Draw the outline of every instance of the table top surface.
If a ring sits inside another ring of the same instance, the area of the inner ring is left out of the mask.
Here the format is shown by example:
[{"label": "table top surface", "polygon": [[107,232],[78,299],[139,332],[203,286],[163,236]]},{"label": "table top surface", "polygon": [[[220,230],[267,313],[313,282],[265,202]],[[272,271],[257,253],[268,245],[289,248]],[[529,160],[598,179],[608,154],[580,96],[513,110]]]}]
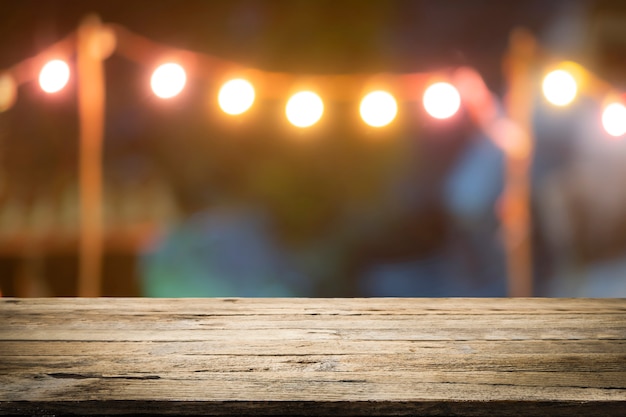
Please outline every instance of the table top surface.
[{"label": "table top surface", "polygon": [[412,299],[390,298],[358,299],[75,299],[20,299],[0,298],[0,414],[178,414],[401,415],[626,415],[626,299]]}]

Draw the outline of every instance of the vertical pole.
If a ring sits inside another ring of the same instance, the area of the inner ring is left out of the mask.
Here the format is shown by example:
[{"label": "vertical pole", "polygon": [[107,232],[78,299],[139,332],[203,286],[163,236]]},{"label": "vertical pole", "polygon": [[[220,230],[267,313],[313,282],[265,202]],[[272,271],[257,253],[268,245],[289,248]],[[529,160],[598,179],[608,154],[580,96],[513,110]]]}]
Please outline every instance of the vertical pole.
[{"label": "vertical pole", "polygon": [[100,295],[101,287],[103,242],[102,211],[102,147],[104,128],[105,94],[103,62],[99,48],[101,24],[97,16],[89,16],[79,26],[77,46],[78,98],[80,141],[79,181],[80,191],[80,234],[78,295],[82,297],[96,297]]},{"label": "vertical pole", "polygon": [[530,196],[530,168],[533,143],[531,134],[532,130],[531,114],[533,95],[531,75],[535,45],[535,41],[531,34],[524,30],[515,30],[511,36],[508,54],[505,59],[505,71],[509,85],[505,103],[507,115],[516,127],[507,140],[520,142],[505,148],[506,167],[505,172],[505,188],[502,201],[502,223],[504,227],[505,243],[507,254],[508,295],[512,297],[529,297],[533,295],[533,264],[532,260]]}]

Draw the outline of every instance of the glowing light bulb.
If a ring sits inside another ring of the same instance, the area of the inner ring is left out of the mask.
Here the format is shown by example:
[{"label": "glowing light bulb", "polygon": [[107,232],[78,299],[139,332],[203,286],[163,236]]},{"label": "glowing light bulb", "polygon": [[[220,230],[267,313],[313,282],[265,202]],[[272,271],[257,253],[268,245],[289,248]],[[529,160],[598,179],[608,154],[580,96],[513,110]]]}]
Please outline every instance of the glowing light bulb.
[{"label": "glowing light bulb", "polygon": [[218,95],[218,102],[221,109],[226,113],[232,115],[238,115],[248,110],[252,105],[255,99],[255,91],[252,85],[248,81],[241,79],[235,79],[229,81],[222,86]]},{"label": "glowing light bulb", "polygon": [[557,106],[565,106],[571,103],[576,96],[578,87],[575,79],[569,72],[562,70],[555,70],[547,75],[544,79],[542,87],[544,95],[549,102]]},{"label": "glowing light bulb", "polygon": [[437,119],[445,119],[453,116],[459,110],[461,102],[461,98],[457,89],[451,84],[443,82],[438,82],[428,87],[425,92],[423,98],[423,104],[426,111],[429,115]]},{"label": "glowing light bulb", "polygon": [[315,93],[308,91],[304,91],[294,94],[289,100],[286,106],[286,117],[294,126],[303,128],[311,126],[320,120],[324,110],[324,106],[320,97]]},{"label": "glowing light bulb", "polygon": [[151,87],[155,95],[161,98],[166,99],[174,97],[182,91],[186,83],[186,79],[187,79],[185,71],[180,65],[173,63],[167,63],[158,67],[154,72],[151,78]]},{"label": "glowing light bulb", "polygon": [[617,137],[626,134],[626,107],[620,103],[612,103],[605,108],[602,115],[602,123],[607,133],[612,136]]},{"label": "glowing light bulb", "polygon": [[396,101],[392,95],[388,92],[379,90],[367,94],[362,100],[360,106],[360,115],[364,122],[370,126],[375,127],[381,127],[387,125],[393,121],[397,115],[398,107]]},{"label": "glowing light bulb", "polygon": [[45,64],[41,70],[39,76],[39,84],[43,91],[47,93],[54,93],[59,91],[65,87],[69,80],[70,74],[70,70],[68,64],[61,60],[52,60]]}]

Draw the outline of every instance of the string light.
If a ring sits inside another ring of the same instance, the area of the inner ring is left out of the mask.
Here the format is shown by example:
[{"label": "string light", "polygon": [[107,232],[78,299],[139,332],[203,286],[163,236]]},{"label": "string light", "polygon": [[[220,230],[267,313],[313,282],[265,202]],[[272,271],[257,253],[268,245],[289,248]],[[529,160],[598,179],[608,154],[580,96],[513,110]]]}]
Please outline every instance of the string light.
[{"label": "string light", "polygon": [[428,87],[423,96],[423,104],[426,111],[429,115],[437,119],[446,119],[452,117],[459,110],[461,102],[461,98],[457,89],[451,84],[444,82],[438,82]]},{"label": "string light", "polygon": [[286,116],[290,123],[297,127],[304,128],[309,127],[318,122],[322,115],[324,110],[324,106],[320,97],[316,94],[310,91],[304,91],[294,94],[289,100],[286,106]]},{"label": "string light", "polygon": [[626,107],[620,103],[612,103],[605,108],[602,115],[602,123],[604,128],[608,134],[614,137],[618,137],[626,134]]},{"label": "string light", "polygon": [[167,63],[158,67],[154,72],[151,78],[151,87],[155,95],[163,99],[168,99],[177,96],[183,89],[186,83],[186,74],[184,69],[179,65],[175,63]]},{"label": "string light", "polygon": [[361,117],[366,124],[373,127],[382,127],[387,125],[395,119],[398,109],[396,101],[392,95],[385,91],[379,90],[367,94],[362,100],[360,106],[360,113]]},{"label": "string light", "polygon": [[43,91],[47,93],[55,93],[63,89],[68,83],[70,75],[70,70],[68,64],[61,60],[52,60],[45,64],[41,70],[39,76],[39,84]]},{"label": "string light", "polygon": [[556,70],[551,72],[545,77],[542,85],[545,98],[554,105],[562,107],[571,103],[576,96],[578,88],[575,78],[567,71],[563,70]]},{"label": "string light", "polygon": [[[566,106],[575,99],[579,89],[587,91],[590,86],[603,93],[613,90],[608,84],[597,78],[576,63],[570,62],[561,62],[555,70],[546,75],[542,83],[542,89],[547,101],[557,106]],[[456,87],[449,83],[439,82],[428,86],[422,98],[425,111],[433,118],[444,119],[454,116],[460,108],[461,96]],[[361,99],[359,110],[361,117],[366,124],[376,128],[386,126],[395,120],[398,110],[396,99],[386,91],[379,90],[371,92]],[[324,104],[319,96],[311,91],[301,91],[288,100],[285,110],[288,121],[298,127],[309,127],[318,122],[324,113]],[[256,92],[251,83],[244,79],[234,79],[224,83],[217,96],[219,107],[226,113],[232,115],[239,115],[249,110],[256,100]],[[181,93],[187,83],[187,74],[181,65],[170,62],[157,67],[151,77],[150,84],[154,94],[161,98],[166,99],[174,97]],[[132,43],[147,45],[139,41],[141,37],[132,34],[122,28],[111,26],[102,28],[98,39],[93,43],[91,53],[103,60],[115,52],[119,33],[125,36],[119,36],[125,45],[117,51],[129,57]],[[42,90],[48,93],[58,92],[68,84],[71,73],[68,65],[64,60],[56,59],[45,64],[40,71],[38,79]],[[626,106],[617,102],[605,107],[602,116],[602,123],[607,133],[613,136],[621,136],[626,134]],[[0,113],[11,107],[15,101],[18,84],[23,82],[24,77],[12,72],[0,74]],[[469,108],[474,95],[465,91],[464,96]]]},{"label": "string light", "polygon": [[238,115],[243,113],[251,107],[255,99],[255,91],[253,86],[247,81],[243,79],[233,79],[223,85],[218,95],[218,102],[221,109],[226,113],[232,115]]}]

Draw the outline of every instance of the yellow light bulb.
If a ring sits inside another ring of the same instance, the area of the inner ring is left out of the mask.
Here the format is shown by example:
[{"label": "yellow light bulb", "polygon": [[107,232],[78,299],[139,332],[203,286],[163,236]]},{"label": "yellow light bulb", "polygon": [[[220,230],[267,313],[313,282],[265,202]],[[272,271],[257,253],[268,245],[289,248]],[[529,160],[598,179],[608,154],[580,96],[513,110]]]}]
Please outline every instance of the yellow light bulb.
[{"label": "yellow light bulb", "polygon": [[151,78],[151,87],[155,95],[161,98],[166,99],[174,97],[182,91],[186,83],[186,74],[184,69],[180,65],[173,63],[167,63],[158,67],[154,72]]},{"label": "yellow light bulb", "polygon": [[305,91],[294,94],[289,100],[286,106],[286,116],[290,123],[297,127],[303,128],[311,126],[319,121],[324,111],[324,106],[320,97],[315,93],[308,91]]},{"label": "yellow light bulb", "polygon": [[43,91],[47,93],[54,93],[59,91],[65,87],[69,80],[70,74],[70,70],[68,64],[61,60],[52,60],[45,64],[41,70],[39,76],[39,84]]},{"label": "yellow light bulb", "polygon": [[578,88],[576,81],[570,73],[564,70],[556,70],[549,73],[544,79],[542,87],[545,98],[554,105],[559,106],[565,106],[571,103],[576,96]]},{"label": "yellow light bulb", "polygon": [[445,119],[451,117],[456,114],[460,107],[461,101],[460,95],[457,89],[451,84],[443,82],[439,82],[428,87],[425,92],[423,98],[423,104],[426,111],[429,115],[437,119]]},{"label": "yellow light bulb", "polygon": [[612,103],[605,108],[602,115],[602,123],[604,128],[609,135],[616,137],[626,134],[626,107],[620,103]]},{"label": "yellow light bulb", "polygon": [[226,113],[232,115],[238,115],[248,110],[252,105],[255,99],[255,91],[252,85],[248,81],[241,79],[233,79],[223,85],[218,95],[218,102],[221,109]]},{"label": "yellow light bulb", "polygon": [[360,109],[360,113],[361,117],[366,124],[373,127],[382,127],[387,125],[393,121],[397,115],[398,107],[396,101],[392,95],[388,92],[379,90],[369,93],[361,100]]}]

